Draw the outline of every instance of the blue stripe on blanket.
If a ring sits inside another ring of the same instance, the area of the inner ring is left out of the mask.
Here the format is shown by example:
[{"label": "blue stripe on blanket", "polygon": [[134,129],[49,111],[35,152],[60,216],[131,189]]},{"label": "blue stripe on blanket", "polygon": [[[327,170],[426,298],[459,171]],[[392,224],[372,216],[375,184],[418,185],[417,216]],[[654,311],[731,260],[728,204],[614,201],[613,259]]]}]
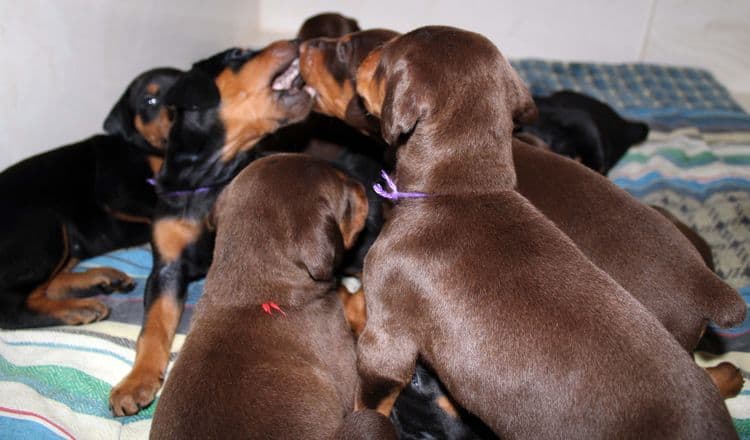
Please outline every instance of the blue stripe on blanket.
[{"label": "blue stripe on blanket", "polygon": [[10,346],[27,347],[41,347],[61,349],[101,354],[107,355],[124,363],[129,366],[133,366],[133,361],[109,350],[99,349],[90,347],[48,342],[15,341],[8,341],[1,337],[0,336],[0,341],[5,344]]},{"label": "blue stripe on blanket", "polygon": [[667,178],[657,171],[653,171],[636,179],[632,179],[623,177],[614,178],[613,182],[627,191],[637,198],[641,198],[645,195],[666,188],[673,189],[681,193],[685,193],[699,200],[703,201],[715,193],[719,192],[742,191],[750,191],[750,180],[739,178],[723,178],[704,183],[678,178]]},{"label": "blue stripe on blanket", "polygon": [[56,440],[63,439],[68,440],[68,438],[58,435],[45,426],[32,420],[26,420],[18,419],[2,416],[0,416],[0,437],[7,439],[22,440]]}]

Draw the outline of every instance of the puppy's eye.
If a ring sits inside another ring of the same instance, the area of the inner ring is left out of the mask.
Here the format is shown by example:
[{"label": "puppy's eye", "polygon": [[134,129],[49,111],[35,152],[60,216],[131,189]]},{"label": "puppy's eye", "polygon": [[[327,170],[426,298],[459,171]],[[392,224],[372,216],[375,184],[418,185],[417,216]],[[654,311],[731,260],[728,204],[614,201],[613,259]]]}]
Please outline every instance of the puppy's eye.
[{"label": "puppy's eye", "polygon": [[155,96],[151,95],[146,95],[144,98],[144,103],[149,106],[154,106],[158,105],[160,101],[158,100],[160,99]]},{"label": "puppy's eye", "polygon": [[346,63],[349,61],[351,49],[348,41],[346,42],[338,42],[336,46],[336,54],[338,61],[342,63]]},{"label": "puppy's eye", "polygon": [[238,61],[242,61],[252,56],[255,51],[248,49],[235,48],[226,53],[225,58],[225,62]]}]

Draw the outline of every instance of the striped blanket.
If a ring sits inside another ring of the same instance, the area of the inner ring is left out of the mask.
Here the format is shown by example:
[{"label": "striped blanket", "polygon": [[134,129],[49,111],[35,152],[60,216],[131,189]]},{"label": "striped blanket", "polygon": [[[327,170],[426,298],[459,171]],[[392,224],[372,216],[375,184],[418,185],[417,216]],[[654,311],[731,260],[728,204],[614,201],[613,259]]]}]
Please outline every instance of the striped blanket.
[{"label": "striped blanket", "polygon": [[[128,372],[133,363],[135,343],[141,324],[143,287],[151,265],[151,254],[147,246],[119,251],[82,262],[78,269],[110,265],[126,272],[137,281],[138,287],[129,294],[115,294],[102,298],[113,309],[108,321],[79,327],[64,327],[19,331],[0,331],[0,438],[26,439],[57,438],[72,439],[146,438],[155,406],[151,406],[136,416],[116,419],[110,415],[107,402],[110,389]],[[746,299],[750,299],[750,132],[708,132],[689,128],[668,132],[653,132],[645,144],[631,149],[609,176],[619,185],[644,202],[664,207],[686,223],[696,228],[712,247],[718,273],[742,293]],[[702,365],[713,365],[726,358],[750,373],[750,321],[746,321],[740,328],[715,331],[718,340],[696,356]],[[726,402],[742,438],[750,439],[750,385],[739,396]],[[185,316],[172,349],[172,360],[182,344],[192,310],[202,290],[202,282],[190,286]],[[735,111],[730,120],[742,119],[742,115]]]}]

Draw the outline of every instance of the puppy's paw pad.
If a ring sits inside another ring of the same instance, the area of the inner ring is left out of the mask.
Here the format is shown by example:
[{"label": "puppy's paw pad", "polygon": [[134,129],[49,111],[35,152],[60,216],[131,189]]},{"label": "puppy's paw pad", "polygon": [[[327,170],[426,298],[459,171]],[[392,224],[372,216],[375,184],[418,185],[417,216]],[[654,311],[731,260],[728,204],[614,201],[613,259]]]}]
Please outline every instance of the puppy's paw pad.
[{"label": "puppy's paw pad", "polygon": [[154,401],[156,393],[161,386],[161,379],[136,375],[132,375],[127,377],[119,384],[112,389],[110,396],[110,407],[114,415],[119,417],[137,414],[143,408],[147,407]]}]

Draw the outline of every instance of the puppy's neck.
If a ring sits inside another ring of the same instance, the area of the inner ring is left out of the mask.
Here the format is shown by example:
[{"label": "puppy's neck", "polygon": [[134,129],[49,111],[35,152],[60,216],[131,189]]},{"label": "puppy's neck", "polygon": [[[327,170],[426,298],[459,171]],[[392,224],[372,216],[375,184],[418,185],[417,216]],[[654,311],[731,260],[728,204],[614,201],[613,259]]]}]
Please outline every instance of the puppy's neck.
[{"label": "puppy's neck", "polygon": [[460,124],[443,125],[439,124],[421,124],[399,150],[396,171],[397,183],[401,191],[418,191],[435,195],[464,195],[493,193],[513,190],[517,184],[512,155],[512,130],[504,128],[495,123],[482,126],[473,123],[470,127],[460,128]]}]

